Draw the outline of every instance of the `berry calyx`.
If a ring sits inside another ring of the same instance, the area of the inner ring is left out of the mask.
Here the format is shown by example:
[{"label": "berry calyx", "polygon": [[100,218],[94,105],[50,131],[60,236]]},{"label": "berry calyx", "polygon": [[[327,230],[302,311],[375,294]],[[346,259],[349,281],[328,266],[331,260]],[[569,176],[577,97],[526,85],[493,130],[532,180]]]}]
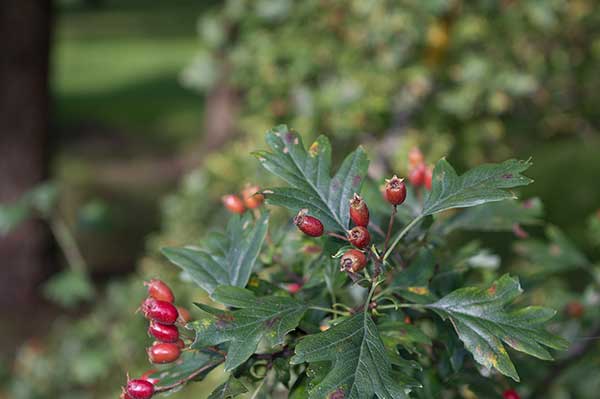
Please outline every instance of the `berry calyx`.
[{"label": "berry calyx", "polygon": [[508,389],[503,392],[503,398],[506,399],[520,399],[520,395],[514,390],[512,389]]},{"label": "berry calyx", "polygon": [[154,385],[150,382],[146,380],[141,379],[128,380],[124,393],[133,399],[148,399],[152,397],[154,393]]},{"label": "berry calyx", "polygon": [[162,324],[154,321],[151,321],[148,329],[148,333],[159,341],[168,343],[177,342],[179,338],[179,332],[177,327],[173,325]]},{"label": "berry calyx", "polygon": [[148,357],[150,362],[154,364],[161,364],[170,363],[176,361],[180,356],[181,350],[177,344],[173,343],[154,343],[147,351]]},{"label": "berry calyx", "polygon": [[241,214],[245,211],[245,207],[244,203],[241,198],[233,194],[229,194],[222,197],[222,202],[225,207],[228,211],[232,213]]},{"label": "berry calyx", "polygon": [[147,319],[155,321],[160,323],[169,325],[175,323],[178,317],[178,312],[174,305],[169,302],[157,300],[150,297],[145,300],[141,305],[141,309],[144,315]]},{"label": "berry calyx", "polygon": [[172,291],[168,285],[162,281],[157,279],[153,279],[143,284],[148,287],[148,295],[153,298],[157,300],[164,301],[172,303],[174,302],[174,295]]},{"label": "berry calyx", "polygon": [[156,371],[158,370],[153,369],[145,371],[140,378],[140,379],[145,380],[149,382],[154,385],[155,384],[157,384],[160,380],[161,379],[149,377],[152,375],[158,372]]},{"label": "berry calyx", "polygon": [[417,187],[424,186],[426,179],[426,173],[427,167],[423,164],[419,164],[412,168],[409,172],[408,178],[412,186]]},{"label": "berry calyx", "polygon": [[391,179],[386,179],[385,189],[384,194],[385,199],[391,204],[396,206],[402,204],[406,197],[406,187],[403,179],[399,179],[395,174]]},{"label": "berry calyx", "polygon": [[432,179],[433,169],[430,165],[429,167],[427,167],[425,171],[424,184],[427,190],[431,190],[432,186]]},{"label": "berry calyx", "polygon": [[192,320],[191,314],[190,313],[186,308],[178,306],[176,306],[179,316],[179,320],[182,324],[186,324]]},{"label": "berry calyx", "polygon": [[414,147],[409,151],[408,155],[409,167],[414,167],[424,162],[424,158],[422,153],[418,147]]},{"label": "berry calyx", "polygon": [[340,271],[349,271],[353,273],[356,273],[360,271],[365,267],[367,263],[367,259],[364,253],[356,249],[350,249],[345,252],[340,261]]},{"label": "berry calyx", "polygon": [[294,224],[304,233],[312,237],[318,237],[322,235],[324,230],[323,225],[320,220],[312,216],[307,215],[308,209],[301,209],[294,219]]},{"label": "berry calyx", "polygon": [[247,185],[242,191],[242,196],[245,206],[249,209],[253,209],[257,208],[261,206],[264,200],[264,195],[259,192],[260,188],[255,185]]},{"label": "berry calyx", "polygon": [[350,201],[350,208],[349,213],[351,219],[356,226],[360,226],[367,227],[369,222],[369,211],[367,206],[365,202],[359,195],[355,193],[353,197]]},{"label": "berry calyx", "polygon": [[371,238],[367,228],[361,226],[357,226],[348,231],[348,239],[351,244],[356,247],[362,249],[368,246],[370,243]]}]

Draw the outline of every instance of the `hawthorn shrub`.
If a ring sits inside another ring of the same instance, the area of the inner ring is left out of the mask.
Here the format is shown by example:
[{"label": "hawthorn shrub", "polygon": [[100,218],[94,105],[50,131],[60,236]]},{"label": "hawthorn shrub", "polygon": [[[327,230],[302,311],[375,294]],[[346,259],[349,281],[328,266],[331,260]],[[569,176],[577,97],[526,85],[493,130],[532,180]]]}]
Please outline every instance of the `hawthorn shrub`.
[{"label": "hawthorn shrub", "polygon": [[[332,147],[323,135],[306,149],[300,135],[281,124],[266,135],[269,150],[253,153],[265,169],[288,184],[245,193],[235,207],[227,207],[233,211],[224,232],[214,232],[188,246],[163,248],[163,255],[183,270],[183,276],[209,295],[214,304],[195,303],[202,315],[191,322],[173,317],[173,297],[150,292],[142,310],[153,326],[164,324],[171,342],[181,337],[181,343],[155,342],[149,352],[152,362],[154,347],[169,345],[166,364],[138,379],[129,379],[122,397],[140,399],[183,388],[186,384],[203,379],[222,364],[229,377],[209,398],[231,398],[249,391],[268,397],[313,398],[340,398],[519,397],[519,374],[511,358],[521,353],[543,360],[552,360],[551,350],[564,351],[569,346],[566,340],[548,331],[546,324],[557,312],[546,307],[527,304],[518,277],[498,272],[498,258],[471,242],[456,249],[447,238],[455,230],[514,231],[517,236],[527,234],[520,226],[537,221],[540,207],[538,201],[517,202],[511,189],[532,183],[524,174],[532,162],[515,160],[478,166],[460,176],[444,158],[429,169],[417,152],[409,157],[410,181],[391,176],[384,183],[368,177],[369,160],[362,146],[347,155],[332,178]],[[261,205],[263,198],[267,205],[291,209],[294,216],[292,223],[272,223],[271,213]],[[523,253],[542,253],[531,245]]]}]

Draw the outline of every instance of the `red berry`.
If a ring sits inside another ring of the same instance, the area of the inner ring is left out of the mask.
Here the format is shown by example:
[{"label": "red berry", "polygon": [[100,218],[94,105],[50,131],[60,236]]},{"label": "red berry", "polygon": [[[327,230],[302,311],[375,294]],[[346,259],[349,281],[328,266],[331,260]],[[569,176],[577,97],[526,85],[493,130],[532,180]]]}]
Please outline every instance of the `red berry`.
[{"label": "red berry", "polygon": [[387,201],[393,205],[399,205],[403,203],[406,197],[406,188],[405,184],[403,180],[394,175],[391,179],[386,179],[384,195]]},{"label": "red berry", "polygon": [[414,147],[409,151],[408,158],[409,162],[409,166],[414,167],[424,162],[424,158],[422,153],[418,147]]},{"label": "red berry", "polygon": [[144,285],[148,287],[148,295],[153,298],[157,300],[164,301],[172,303],[174,302],[174,296],[172,291],[168,285],[162,281],[157,279],[153,279],[148,282],[145,282]]},{"label": "red berry", "polygon": [[357,226],[348,231],[348,238],[350,243],[356,247],[361,249],[367,247],[370,243],[370,235],[366,227],[361,226]]},{"label": "red berry", "polygon": [[150,377],[152,375],[158,372],[154,369],[151,369],[142,374],[142,375],[140,378],[140,379],[145,380],[153,384],[157,384],[160,380],[158,378],[154,378]]},{"label": "red berry", "polygon": [[182,324],[186,324],[192,320],[192,318],[189,311],[185,308],[184,307],[176,306],[179,316],[179,320]]},{"label": "red berry", "polygon": [[229,194],[222,197],[222,202],[226,209],[232,213],[241,214],[245,211],[245,207],[244,203],[241,198],[233,194]]},{"label": "red berry", "polygon": [[356,249],[348,249],[344,254],[341,259],[340,264],[341,266],[340,271],[349,271],[355,273],[361,271],[366,265],[367,259],[364,253]]},{"label": "red berry", "polygon": [[164,324],[174,324],[178,318],[178,314],[177,310],[174,305],[168,302],[164,301],[157,300],[153,298],[148,298],[141,304],[141,309],[144,315],[147,319],[155,321]]},{"label": "red berry", "polygon": [[301,209],[294,219],[294,223],[301,231],[307,235],[314,237],[320,237],[323,233],[324,229],[323,225],[320,220],[314,217],[307,215],[308,209]]},{"label": "red berry", "polygon": [[179,339],[175,344],[181,349],[184,349],[186,346],[183,340]]},{"label": "red berry", "polygon": [[422,163],[417,165],[409,171],[409,175],[408,178],[411,184],[415,187],[419,187],[423,185],[424,185],[426,177],[426,168],[425,164],[422,164]]},{"label": "red berry", "polygon": [[574,318],[577,319],[582,317],[584,313],[584,307],[581,303],[576,301],[572,301],[567,304],[565,309],[567,314],[570,318]]},{"label": "red berry", "polygon": [[179,346],[175,343],[154,343],[147,351],[148,356],[151,363],[155,364],[159,364],[170,363],[176,361],[179,357],[181,353]]},{"label": "red berry", "polygon": [[245,206],[249,209],[253,209],[257,208],[261,206],[264,200],[264,194],[259,193],[260,189],[257,185],[247,185],[242,192],[242,196]]},{"label": "red berry", "polygon": [[350,211],[349,209],[350,217],[355,225],[367,227],[369,222],[369,211],[367,206],[363,199],[359,195],[355,193],[353,197],[350,201]]},{"label": "red berry", "polygon": [[426,168],[424,180],[424,184],[427,190],[431,190],[432,186],[432,180],[433,168],[430,166]]},{"label": "red berry", "polygon": [[297,283],[288,283],[286,287],[287,291],[292,294],[295,294],[301,290],[302,286],[301,284]]},{"label": "red berry", "polygon": [[154,385],[150,382],[146,380],[142,379],[135,379],[127,381],[126,390],[126,394],[135,399],[148,399],[152,397],[154,393]]},{"label": "red berry", "polygon": [[506,399],[520,399],[520,397],[518,393],[514,390],[512,389],[508,389],[503,392],[503,398]]},{"label": "red berry", "polygon": [[179,338],[179,332],[177,327],[173,325],[162,324],[151,320],[148,330],[149,335],[153,336],[153,337],[162,342],[176,342]]}]

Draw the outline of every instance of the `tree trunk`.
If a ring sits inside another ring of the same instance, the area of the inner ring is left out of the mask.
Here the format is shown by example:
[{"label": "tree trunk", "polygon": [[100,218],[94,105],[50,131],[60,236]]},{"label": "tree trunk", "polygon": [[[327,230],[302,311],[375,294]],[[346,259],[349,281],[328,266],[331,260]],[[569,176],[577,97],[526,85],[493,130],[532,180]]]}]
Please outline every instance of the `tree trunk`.
[{"label": "tree trunk", "polygon": [[[25,192],[45,179],[48,171],[49,99],[48,79],[52,5],[50,0],[3,0],[0,7],[0,203],[11,202],[17,199]],[[30,221],[0,239],[0,303],[5,310],[7,305],[14,307],[30,304],[36,299],[36,287],[44,273],[44,267],[47,262],[48,236],[43,226],[38,222]]]}]

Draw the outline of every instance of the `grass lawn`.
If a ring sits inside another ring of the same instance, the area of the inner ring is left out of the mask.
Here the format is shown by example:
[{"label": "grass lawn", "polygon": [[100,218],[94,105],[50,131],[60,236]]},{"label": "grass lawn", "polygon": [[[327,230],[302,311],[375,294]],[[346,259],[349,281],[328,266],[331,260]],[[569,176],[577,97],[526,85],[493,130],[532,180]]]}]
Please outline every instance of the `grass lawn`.
[{"label": "grass lawn", "polygon": [[175,146],[198,134],[202,113],[202,97],[193,91],[183,88],[179,82],[180,71],[192,58],[199,45],[196,33],[197,18],[206,8],[209,2],[197,1],[157,0],[149,1],[128,0],[124,1],[105,1],[101,8],[86,7],[81,2],[63,1],[57,14],[53,53],[52,85],[58,122],[61,127],[84,122],[94,122],[106,126],[114,126],[131,134],[144,135],[144,140],[155,141],[158,145],[171,144]]}]

